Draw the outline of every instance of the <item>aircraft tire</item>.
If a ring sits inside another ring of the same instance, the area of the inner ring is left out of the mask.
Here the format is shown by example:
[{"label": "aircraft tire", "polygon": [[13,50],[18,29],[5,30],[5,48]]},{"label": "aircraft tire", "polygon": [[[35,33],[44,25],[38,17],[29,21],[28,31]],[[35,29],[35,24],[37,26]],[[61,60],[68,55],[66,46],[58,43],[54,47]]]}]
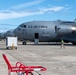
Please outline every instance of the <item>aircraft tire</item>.
[{"label": "aircraft tire", "polygon": [[9,49],[9,47],[6,47],[6,49]]},{"label": "aircraft tire", "polygon": [[26,45],[26,42],[23,42],[23,45]]},{"label": "aircraft tire", "polygon": [[17,47],[14,48],[17,49]]}]

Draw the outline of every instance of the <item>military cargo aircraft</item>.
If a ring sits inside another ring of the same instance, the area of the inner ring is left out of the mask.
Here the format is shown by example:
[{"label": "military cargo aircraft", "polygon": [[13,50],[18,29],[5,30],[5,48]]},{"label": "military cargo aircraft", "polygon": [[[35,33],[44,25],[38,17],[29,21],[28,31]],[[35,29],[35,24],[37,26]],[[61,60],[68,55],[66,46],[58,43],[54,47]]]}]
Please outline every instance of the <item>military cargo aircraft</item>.
[{"label": "military cargo aircraft", "polygon": [[11,37],[14,37],[14,31],[13,33],[14,29],[11,30],[7,30],[9,31],[5,32],[5,37],[9,37],[7,36]]},{"label": "military cargo aircraft", "polygon": [[0,33],[0,40],[5,39],[7,38],[5,37],[14,37],[14,33],[12,32],[15,30],[11,29],[13,30],[9,30],[5,32]]},{"label": "military cargo aircraft", "polygon": [[4,36],[5,32],[1,32],[3,33],[0,33],[0,40],[4,39]]},{"label": "military cargo aircraft", "polygon": [[64,21],[58,20],[56,21],[32,21],[24,23],[23,23],[17,27],[14,31],[15,36],[16,36],[23,41],[23,45],[24,43],[25,45],[27,40],[34,41],[35,44],[38,44],[38,42],[60,42],[62,38],[65,42],[70,42],[74,44],[76,44],[76,22],[74,21]]}]

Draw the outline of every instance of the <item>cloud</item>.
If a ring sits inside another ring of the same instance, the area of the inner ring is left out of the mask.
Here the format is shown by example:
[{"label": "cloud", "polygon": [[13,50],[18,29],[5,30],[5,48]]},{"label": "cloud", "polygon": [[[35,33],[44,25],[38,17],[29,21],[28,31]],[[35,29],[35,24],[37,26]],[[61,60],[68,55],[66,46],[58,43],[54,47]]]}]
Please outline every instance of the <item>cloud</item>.
[{"label": "cloud", "polygon": [[44,1],[45,0],[35,0],[32,2],[25,3],[15,6],[11,7],[11,9],[19,9],[31,6],[38,4]]},{"label": "cloud", "polygon": [[47,12],[57,12],[63,9],[64,9],[64,7],[60,7],[56,6],[58,7],[51,7],[53,8],[49,7],[51,8],[46,8],[38,10],[38,9],[35,11],[14,11],[8,10],[0,11],[0,20],[5,19],[9,19],[16,18],[29,16],[33,15],[44,14],[45,12],[49,13]]},{"label": "cloud", "polygon": [[[45,0],[34,0],[34,1],[26,3],[21,4],[16,6],[11,7],[9,10],[1,10],[0,13],[0,20],[6,19],[10,19],[15,18],[24,17],[33,15],[37,15],[46,13],[51,12],[57,12],[63,9],[64,9],[64,7],[58,6],[52,7],[50,6],[46,8],[41,8],[43,9],[39,8],[41,9],[36,8],[34,9],[30,9],[26,11],[26,8],[25,10],[24,7],[27,7],[35,5],[40,3],[44,1]],[[22,8],[23,8],[24,9],[23,11]],[[18,9],[20,10],[15,10]]]},{"label": "cloud", "polygon": [[9,11],[8,13],[6,12],[5,14],[5,10],[4,12],[0,12],[0,19],[7,19],[16,18],[28,16],[35,14],[35,12],[32,13],[23,11],[18,11],[20,12],[16,11]]},{"label": "cloud", "polygon": [[55,6],[57,7],[47,8],[41,9],[41,12],[44,12],[42,13],[47,12],[56,12],[61,10],[65,8],[63,7]]}]

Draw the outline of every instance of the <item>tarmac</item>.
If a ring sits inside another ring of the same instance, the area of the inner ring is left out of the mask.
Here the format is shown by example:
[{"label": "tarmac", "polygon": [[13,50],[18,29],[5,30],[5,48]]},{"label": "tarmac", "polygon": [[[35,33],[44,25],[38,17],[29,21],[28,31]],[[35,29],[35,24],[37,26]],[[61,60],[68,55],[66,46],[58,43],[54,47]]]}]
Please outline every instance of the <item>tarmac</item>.
[{"label": "tarmac", "polygon": [[[17,49],[11,49],[7,50],[6,48],[6,44],[5,41],[0,41],[0,75],[8,75],[8,69],[7,65],[4,60],[2,56],[2,54],[6,54],[12,65],[16,65],[14,64],[19,61],[29,66],[32,65],[32,66],[34,65],[38,65],[43,66],[47,68],[47,71],[41,71],[37,72],[40,73],[42,75],[76,75],[76,46],[74,46],[71,44],[65,44],[65,49],[60,49],[60,44],[50,43],[52,44],[44,43],[39,43],[39,45],[34,45],[34,43],[32,42],[28,42],[27,45],[22,45],[21,41],[20,43],[19,41],[18,44]],[[33,75],[38,75],[37,73],[33,72]],[[13,73],[13,75],[17,75],[17,73]]]}]

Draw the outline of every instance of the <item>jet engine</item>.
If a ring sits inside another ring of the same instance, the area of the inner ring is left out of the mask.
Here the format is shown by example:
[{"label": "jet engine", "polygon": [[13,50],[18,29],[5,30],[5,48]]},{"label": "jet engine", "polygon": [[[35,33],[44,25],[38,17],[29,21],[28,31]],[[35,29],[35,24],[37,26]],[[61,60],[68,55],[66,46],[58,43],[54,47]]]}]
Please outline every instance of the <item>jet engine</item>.
[{"label": "jet engine", "polygon": [[71,33],[75,33],[76,31],[76,26],[74,25],[59,25],[55,26],[55,33],[58,35],[63,35]]}]

